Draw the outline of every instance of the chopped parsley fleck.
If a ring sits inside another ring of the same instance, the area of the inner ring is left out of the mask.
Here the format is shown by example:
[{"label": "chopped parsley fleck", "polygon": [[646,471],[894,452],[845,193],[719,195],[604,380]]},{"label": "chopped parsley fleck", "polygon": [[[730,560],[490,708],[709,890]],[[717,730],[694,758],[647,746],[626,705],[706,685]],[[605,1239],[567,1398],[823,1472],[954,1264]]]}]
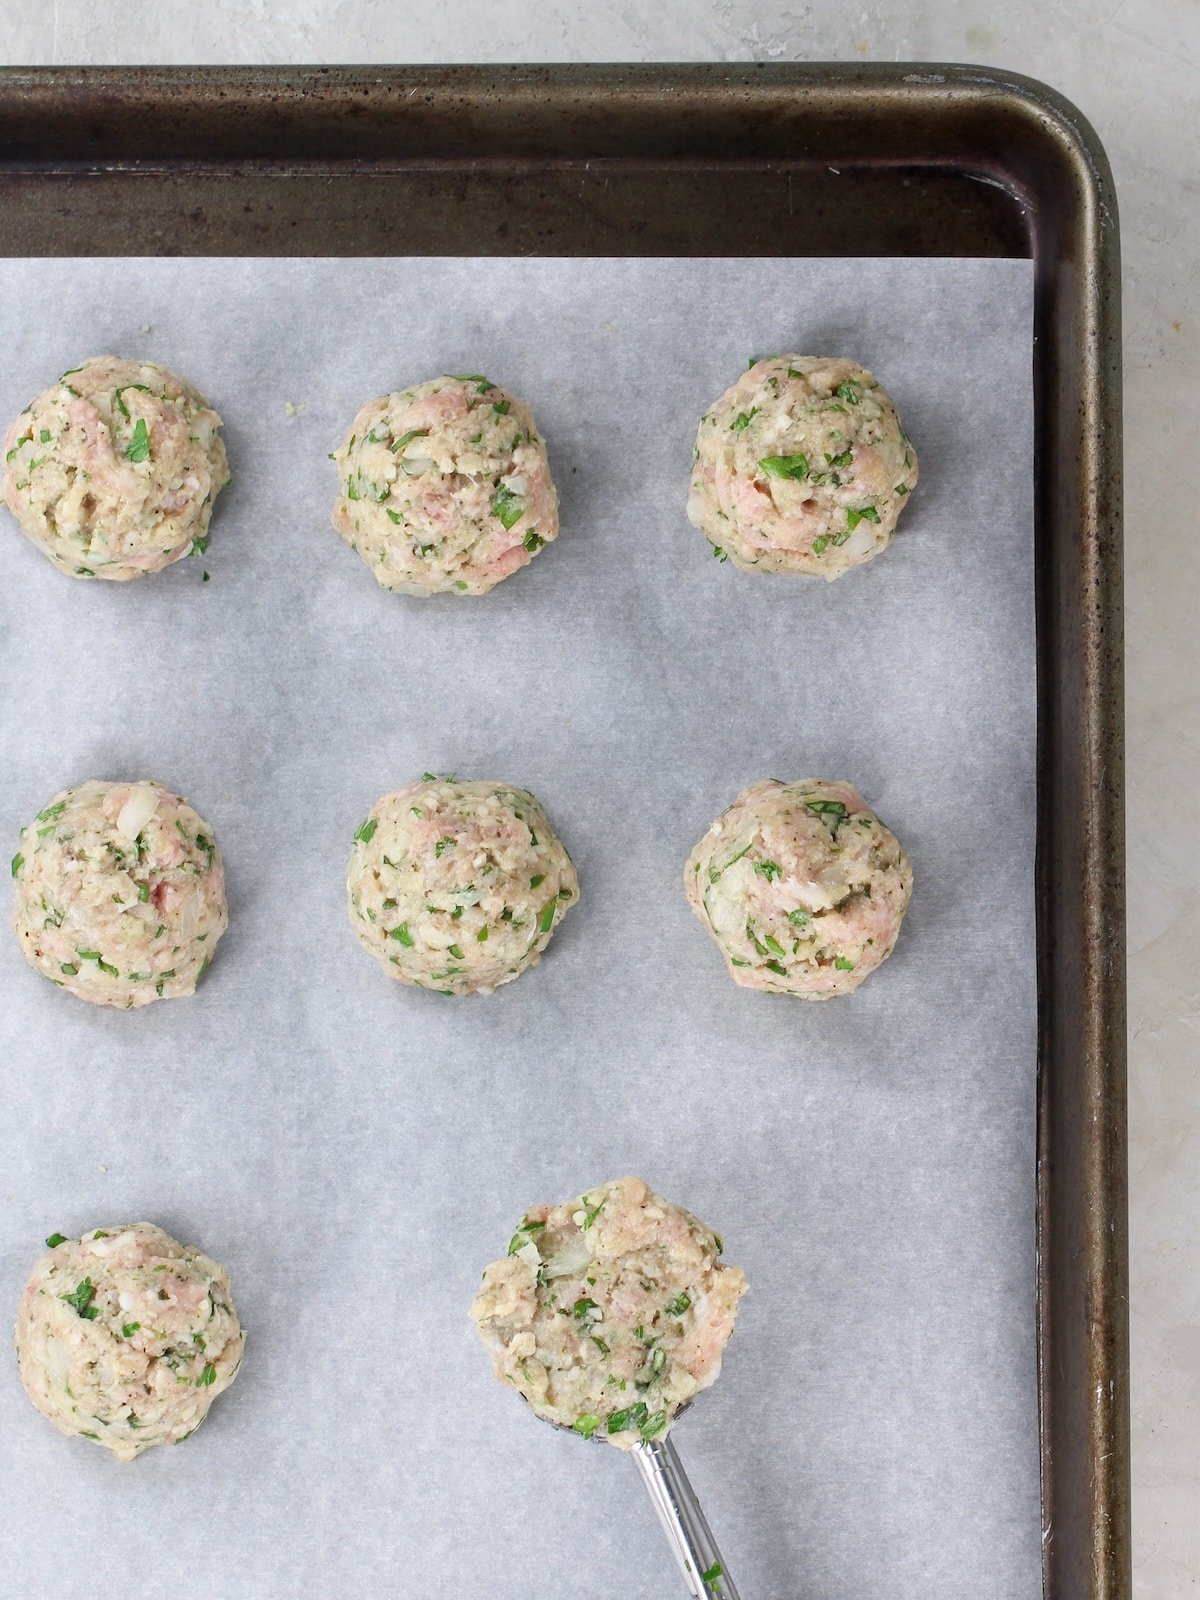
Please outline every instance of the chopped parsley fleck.
[{"label": "chopped parsley fleck", "polygon": [[805,908],[796,908],[788,913],[788,921],[796,926],[804,926],[811,922],[812,918],[811,912]]},{"label": "chopped parsley fleck", "polygon": [[764,937],[764,942],[776,955],[783,956],[785,953],[784,948],[774,936],[767,933]]},{"label": "chopped parsley fleck", "polygon": [[770,882],[781,875],[781,868],[773,859],[755,864],[754,869],[755,873],[762,875]]},{"label": "chopped parsley fleck", "polygon": [[648,1408],[644,1402],[638,1401],[634,1405],[611,1414],[606,1422],[607,1431],[610,1435],[621,1432],[631,1426],[640,1427],[648,1415]]},{"label": "chopped parsley fleck", "polygon": [[590,1439],[600,1424],[600,1418],[594,1414],[586,1413],[578,1416],[573,1425],[573,1430],[586,1439]]},{"label": "chopped parsley fleck", "polygon": [[463,952],[457,944],[452,944],[448,949],[448,953],[454,958],[458,960],[465,960]]},{"label": "chopped parsley fleck", "polygon": [[553,926],[556,901],[552,899],[543,909],[539,917],[538,924],[539,932],[548,933]]},{"label": "chopped parsley fleck", "polygon": [[770,959],[764,963],[767,969],[781,976],[787,977],[786,969],[777,959]]},{"label": "chopped parsley fleck", "polygon": [[201,1374],[195,1381],[197,1387],[205,1387],[210,1386],[215,1382],[216,1374],[216,1370],[213,1362],[206,1362]]},{"label": "chopped parsley fleck", "polygon": [[711,1585],[718,1579],[723,1576],[723,1566],[718,1562],[716,1562],[701,1574],[702,1581]]},{"label": "chopped parsley fleck", "polygon": [[754,407],[748,412],[739,413],[731,425],[731,431],[739,432],[744,430],[748,426],[752,419],[759,411],[759,407]]},{"label": "chopped parsley fleck", "polygon": [[497,414],[503,416],[510,410],[511,402],[505,399],[504,401],[493,403],[492,409]]},{"label": "chopped parsley fleck", "polygon": [[647,1441],[657,1436],[665,1428],[667,1420],[667,1414],[665,1410],[660,1410],[648,1416],[641,1424],[639,1430],[641,1437]]},{"label": "chopped parsley fleck", "polygon": [[401,924],[390,931],[389,937],[404,946],[410,948],[415,944],[407,924]]},{"label": "chopped parsley fleck", "polygon": [[545,874],[536,874],[531,877],[530,882],[530,888],[538,888],[545,879]]},{"label": "chopped parsley fleck", "polygon": [[446,849],[454,844],[456,840],[451,836],[443,836],[435,843],[435,858],[439,859]]},{"label": "chopped parsley fleck", "polygon": [[131,439],[124,452],[126,459],[133,463],[142,463],[150,457],[150,444],[148,430],[144,419],[139,418],[136,424]]},{"label": "chopped parsley fleck", "polygon": [[512,529],[524,514],[524,504],[521,496],[504,486],[500,486],[496,491],[491,502],[491,509],[497,516],[506,530]]},{"label": "chopped parsley fleck", "polygon": [[838,956],[835,960],[834,965],[837,970],[844,971],[850,971],[854,970],[855,963],[842,956]]},{"label": "chopped parsley fleck", "polygon": [[453,373],[448,375],[459,381],[474,383],[478,385],[478,392],[483,395],[487,390],[495,387],[487,377],[477,374]]},{"label": "chopped parsley fleck", "polygon": [[24,855],[18,852],[11,858],[11,874],[14,879],[18,876],[24,864],[25,860]]},{"label": "chopped parsley fleck", "polygon": [[122,1335],[127,1339],[131,1338],[133,1334],[141,1328],[140,1322],[134,1321],[122,1325]]},{"label": "chopped parsley fleck", "polygon": [[414,429],[406,432],[393,443],[392,448],[393,453],[401,451],[416,438],[428,436],[429,429]]},{"label": "chopped parsley fleck", "polygon": [[690,1297],[686,1291],[682,1291],[668,1303],[665,1308],[668,1314],[674,1316],[680,1316],[689,1309],[692,1303]]},{"label": "chopped parsley fleck", "polygon": [[377,819],[369,817],[359,827],[355,832],[354,837],[355,841],[367,843],[371,840],[378,826]]},{"label": "chopped parsley fleck", "polygon": [[853,457],[852,449],[848,448],[836,455],[825,454],[825,461],[828,466],[836,468],[843,468],[851,466]]},{"label": "chopped parsley fleck", "polygon": [[[122,397],[125,390],[131,388],[143,392],[151,392],[147,385],[139,384],[128,384],[120,387],[114,393],[113,399],[115,407],[123,418],[129,421],[130,413]],[[48,434],[44,434],[43,438],[48,438]]]},{"label": "chopped parsley fleck", "polygon": [[593,1208],[587,1210],[582,1225],[582,1230],[587,1231],[593,1226],[600,1212],[603,1208],[606,1202],[603,1200]]},{"label": "chopped parsley fleck", "polygon": [[573,1316],[578,1320],[590,1319],[590,1313],[599,1309],[597,1303],[589,1298],[583,1297],[576,1300],[573,1307]]},{"label": "chopped parsley fleck", "polygon": [[783,479],[800,480],[809,475],[809,460],[802,452],[785,455],[774,455],[760,458],[758,465],[768,475]]},{"label": "chopped parsley fleck", "polygon": [[544,542],[542,538],[536,531],[531,529],[525,536],[522,542],[525,549],[534,554],[542,546]]},{"label": "chopped parsley fleck", "polygon": [[873,505],[860,508],[847,508],[847,529],[852,532],[862,520],[868,521],[875,524],[879,524],[880,518],[878,510]]},{"label": "chopped parsley fleck", "polygon": [[95,1297],[96,1290],[89,1276],[80,1281],[73,1292],[59,1297],[74,1308],[79,1316],[87,1320],[94,1320],[98,1315],[98,1309],[92,1303]]},{"label": "chopped parsley fleck", "polygon": [[714,557],[721,562],[726,562],[728,559],[728,555],[724,548],[717,545],[713,544],[712,547]]},{"label": "chopped parsley fleck", "polygon": [[531,1236],[544,1230],[546,1224],[541,1221],[524,1220],[518,1228],[510,1241],[508,1249],[508,1255],[514,1255],[522,1246],[530,1241]]},{"label": "chopped parsley fleck", "polygon": [[859,385],[854,380],[848,380],[837,386],[836,395],[849,405],[855,406],[859,404],[861,399],[861,391]]},{"label": "chopped parsley fleck", "polygon": [[812,547],[814,554],[821,555],[827,547],[830,541],[828,536],[822,535],[815,539]]},{"label": "chopped parsley fleck", "polygon": [[828,800],[807,800],[804,805],[811,812],[822,817],[830,816],[836,819],[832,825],[834,833],[847,816],[847,807],[843,802]]},{"label": "chopped parsley fleck", "polygon": [[67,1236],[56,1231],[46,1238],[45,1243],[51,1249],[55,1248],[60,1244],[66,1242]]}]

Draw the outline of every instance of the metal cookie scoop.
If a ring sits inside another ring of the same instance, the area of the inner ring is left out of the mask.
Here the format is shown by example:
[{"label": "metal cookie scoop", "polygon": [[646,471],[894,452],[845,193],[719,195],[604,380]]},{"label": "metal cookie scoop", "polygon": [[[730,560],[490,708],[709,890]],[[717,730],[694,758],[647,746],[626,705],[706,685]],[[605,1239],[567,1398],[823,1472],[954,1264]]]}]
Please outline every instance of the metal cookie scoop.
[{"label": "metal cookie scoop", "polygon": [[503,1257],[487,1266],[469,1313],[492,1357],[493,1372],[549,1424],[632,1454],[694,1600],[738,1600],[738,1594],[672,1442],[666,1437],[673,1420],[717,1379],[745,1283],[743,1269],[724,1263],[722,1239],[689,1212],[657,1195],[641,1178],[631,1176],[592,1188],[569,1203],[526,1210]]},{"label": "metal cookie scoop", "polygon": [[723,1600],[739,1600],[739,1592],[728,1572],[714,1537],[670,1436],[638,1444],[631,1452],[692,1595],[698,1600],[718,1596]]},{"label": "metal cookie scoop", "polygon": [[[697,1600],[740,1600],[739,1590],[730,1575],[702,1508],[670,1436],[637,1443],[627,1452],[634,1460],[692,1596]],[[552,1420],[549,1425],[570,1434],[575,1430]],[[690,1408],[690,1401],[677,1409],[675,1420]]]}]

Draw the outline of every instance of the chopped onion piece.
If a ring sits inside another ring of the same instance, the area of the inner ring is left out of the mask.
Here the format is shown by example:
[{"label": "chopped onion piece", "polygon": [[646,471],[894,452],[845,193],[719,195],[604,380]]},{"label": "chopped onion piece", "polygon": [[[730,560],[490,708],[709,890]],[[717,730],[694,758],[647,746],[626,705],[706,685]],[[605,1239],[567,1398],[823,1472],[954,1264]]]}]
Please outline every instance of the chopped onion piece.
[{"label": "chopped onion piece", "polygon": [[132,790],[123,805],[117,819],[117,829],[131,840],[135,840],[158,809],[159,797],[155,789],[146,785],[137,785]]}]

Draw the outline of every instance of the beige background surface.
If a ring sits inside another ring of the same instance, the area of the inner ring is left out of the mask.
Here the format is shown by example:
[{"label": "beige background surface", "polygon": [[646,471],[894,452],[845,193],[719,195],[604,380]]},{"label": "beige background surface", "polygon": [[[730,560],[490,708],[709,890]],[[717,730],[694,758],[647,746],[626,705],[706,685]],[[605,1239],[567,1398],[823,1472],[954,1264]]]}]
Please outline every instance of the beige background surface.
[{"label": "beige background surface", "polygon": [[1076,102],[1097,128],[1113,162],[1120,200],[1125,270],[1131,1184],[1135,1587],[1139,1600],[1172,1600],[1200,1592],[1200,970],[1200,693],[1199,550],[1194,508],[1200,496],[1200,450],[1195,439],[1200,339],[1200,0],[870,0],[759,0],[552,0],[448,0],[437,6],[403,0],[48,0],[0,0],[0,58],[5,64],[864,59],[969,61],[1015,69],[1048,81]]}]

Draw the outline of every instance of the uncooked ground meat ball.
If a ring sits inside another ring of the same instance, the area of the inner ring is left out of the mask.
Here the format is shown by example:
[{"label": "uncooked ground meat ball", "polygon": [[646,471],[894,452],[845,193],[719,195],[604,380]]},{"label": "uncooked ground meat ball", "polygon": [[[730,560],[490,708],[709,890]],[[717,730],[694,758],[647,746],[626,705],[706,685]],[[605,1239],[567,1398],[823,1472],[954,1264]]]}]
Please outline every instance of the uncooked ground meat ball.
[{"label": "uncooked ground meat ball", "polygon": [[630,1177],[598,1186],[567,1205],[534,1207],[523,1216],[504,1257],[488,1267],[470,1311],[501,1380],[514,1386],[541,1418],[626,1449],[666,1433],[679,1409],[716,1380],[746,1282],[742,1270],[721,1263],[722,1241],[691,1214],[654,1194],[640,1178]]},{"label": "uncooked ground meat ball", "polygon": [[199,1427],[215,1398],[235,1380],[245,1343],[224,1269],[199,1251],[180,1244],[152,1223],[97,1228],[77,1240],[52,1235],[21,1296],[15,1335],[19,1374],[32,1403],[61,1433],[90,1439],[128,1461],[151,1446],[182,1441]]},{"label": "uncooked ground meat ball", "polygon": [[110,783],[91,781],[59,793],[21,833],[20,849],[11,863],[16,892],[13,924],[28,962],[43,974],[81,999],[125,1009],[193,993],[227,924],[222,861],[211,827],[183,800],[154,782]]},{"label": "uncooked ground meat ball", "polygon": [[408,594],[483,594],[524,565],[559,533],[558,504],[544,444],[528,406],[481,375],[443,376],[369,402],[359,412],[343,445],[334,454],[342,487],[333,512],[333,527],[362,557],[382,587]]},{"label": "uncooked ground meat ball", "polygon": [[557,923],[579,896],[575,867],[536,799],[525,790],[489,782],[461,782],[427,777],[380,799],[357,831],[347,879],[351,922],[360,941],[393,979],[450,994],[489,993],[537,963]]},{"label": "uncooked ground meat ball", "polygon": [[22,530],[60,570],[77,577],[126,580],[161,570],[182,556],[204,550],[214,498],[229,481],[226,453],[218,432],[222,420],[194,387],[159,365],[105,356],[92,358],[33,400],[9,429],[5,439],[4,498]]},{"label": "uncooked ground meat ball", "polygon": [[822,999],[851,992],[892,953],[912,889],[912,871],[901,845],[849,783],[807,780],[791,783],[769,780],[745,789],[693,849],[684,874],[688,901],[718,945],[737,984],[750,988]]},{"label": "uncooked ground meat ball", "polygon": [[916,454],[904,433],[893,401],[871,373],[849,360],[789,355],[756,361],[701,419],[686,514],[721,556],[743,569],[816,575],[831,579],[879,554],[890,541],[901,510],[918,477]]}]

